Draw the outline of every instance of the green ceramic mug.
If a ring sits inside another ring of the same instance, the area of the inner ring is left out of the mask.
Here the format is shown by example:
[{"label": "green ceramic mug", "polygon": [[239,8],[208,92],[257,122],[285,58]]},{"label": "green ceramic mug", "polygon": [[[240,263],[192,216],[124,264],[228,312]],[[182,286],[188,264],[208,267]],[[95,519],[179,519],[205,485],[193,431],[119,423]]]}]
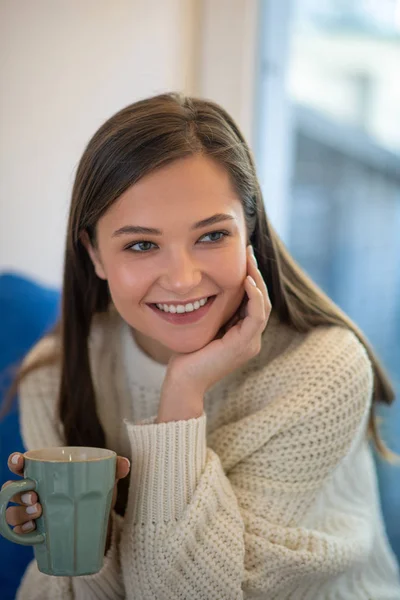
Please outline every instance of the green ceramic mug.
[{"label": "green ceramic mug", "polygon": [[[64,576],[76,576],[96,573],[102,568],[115,479],[117,454],[111,450],[89,447],[55,447],[29,451],[24,454],[24,479],[13,482],[0,491],[0,534],[11,541],[23,545],[33,545],[35,557],[40,571],[49,575]],[[7,525],[5,513],[8,504],[13,496],[18,493],[24,493],[33,489],[38,495],[38,501],[42,506],[42,514],[36,521],[36,531],[25,534],[17,534]]]}]

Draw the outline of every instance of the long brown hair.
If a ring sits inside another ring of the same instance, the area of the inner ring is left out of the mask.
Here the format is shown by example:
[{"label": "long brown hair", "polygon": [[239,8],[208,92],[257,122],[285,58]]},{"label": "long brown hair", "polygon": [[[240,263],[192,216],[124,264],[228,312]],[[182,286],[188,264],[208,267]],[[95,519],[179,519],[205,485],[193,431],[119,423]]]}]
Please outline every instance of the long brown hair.
[{"label": "long brown hair", "polygon": [[95,394],[89,366],[88,338],[94,314],[107,311],[110,299],[107,282],[97,277],[89,256],[82,242],[82,233],[86,231],[92,243],[96,245],[96,225],[99,219],[124,191],[145,175],[173,161],[201,152],[219,162],[227,171],[243,206],[249,240],[254,249],[260,270],[267,285],[272,305],[281,321],[302,332],[306,332],[319,325],[337,325],[351,329],[366,348],[374,370],[374,388],[369,431],[379,453],[390,461],[394,455],[385,447],[378,433],[374,411],[377,402],[392,404],[394,392],[388,377],[365,337],[356,326],[303,271],[289,253],[268,220],[252,154],[239,128],[224,109],[212,101],[185,96],[179,93],[160,94],[137,102],[120,110],[99,128],[87,145],[78,166],[72,193],[65,250],[61,317],[53,332],[59,339],[58,354],[43,358],[19,370],[8,399],[8,405],[20,382],[29,372],[51,362],[58,362],[61,372],[58,402],[59,417],[64,426],[65,444],[105,447],[105,435],[97,414]]}]

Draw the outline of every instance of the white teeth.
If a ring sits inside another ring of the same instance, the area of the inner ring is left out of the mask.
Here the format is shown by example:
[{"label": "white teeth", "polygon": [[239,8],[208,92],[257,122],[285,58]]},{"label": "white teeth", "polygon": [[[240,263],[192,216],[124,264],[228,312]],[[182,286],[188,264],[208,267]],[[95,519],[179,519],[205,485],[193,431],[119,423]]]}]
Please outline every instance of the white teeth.
[{"label": "white teeth", "polygon": [[192,312],[196,310],[205,305],[209,298],[205,298],[200,300],[193,303],[189,303],[185,305],[178,305],[178,306],[162,304],[155,304],[159,309],[166,312],[175,313],[179,313]]}]

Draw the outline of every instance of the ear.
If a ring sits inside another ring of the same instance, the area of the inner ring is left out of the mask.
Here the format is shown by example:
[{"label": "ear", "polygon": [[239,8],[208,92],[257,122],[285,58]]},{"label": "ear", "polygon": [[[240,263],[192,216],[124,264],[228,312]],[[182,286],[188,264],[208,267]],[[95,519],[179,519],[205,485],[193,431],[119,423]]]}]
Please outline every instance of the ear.
[{"label": "ear", "polygon": [[107,277],[105,273],[103,265],[100,258],[98,250],[92,244],[86,231],[82,232],[80,239],[82,243],[86,249],[88,253],[94,267],[96,274],[100,279],[107,280]]}]

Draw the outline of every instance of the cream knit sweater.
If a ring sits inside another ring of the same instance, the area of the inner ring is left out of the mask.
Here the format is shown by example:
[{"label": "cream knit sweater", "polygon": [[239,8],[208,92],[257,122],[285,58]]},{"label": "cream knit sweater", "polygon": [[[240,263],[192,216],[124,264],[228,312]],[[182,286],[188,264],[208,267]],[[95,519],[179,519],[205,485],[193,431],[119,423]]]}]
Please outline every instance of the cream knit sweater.
[{"label": "cream knit sweater", "polygon": [[[293,599],[298,600],[400,600],[399,572],[383,527],[374,466],[366,436],[373,382],[371,365],[364,349],[351,331],[336,327],[318,327],[308,334],[300,334],[281,324],[273,311],[267,327],[261,352],[241,369],[221,380],[206,393],[204,415],[194,420],[154,424],[166,366],[156,363],[137,347],[131,331],[114,310],[96,319],[91,335],[91,361],[99,416],[106,433],[107,447],[131,459],[131,482],[127,509],[124,519],[112,511],[113,529],[112,544],[101,571],[95,575],[72,578],[46,576],[38,571],[34,560],[27,568],[16,600],[76,599],[183,600]],[[27,377],[20,390],[22,439],[28,449],[65,444],[62,428],[55,413],[59,373],[57,367],[45,367]],[[43,352],[51,340],[44,340],[33,349],[27,360]]]}]

